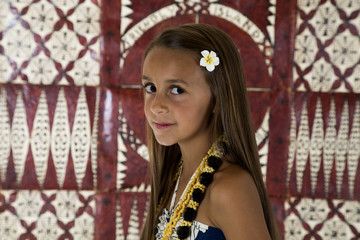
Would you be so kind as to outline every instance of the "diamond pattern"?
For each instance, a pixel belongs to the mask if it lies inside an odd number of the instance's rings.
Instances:
[[[92,238],[94,233],[94,219],[95,217],[93,192],[79,191],[81,192],[69,191],[34,191],[22,190],[17,192],[5,190],[0,193],[1,198],[5,198],[6,206],[1,212],[0,217],[2,237],[6,239],[17,239],[23,235],[38,239],[45,239],[62,237],[66,237],[70,232],[73,237],[77,239],[85,239]]]
[[[38,178],[38,182],[42,185],[44,181],[48,162],[50,143],[50,133],[49,116],[46,102],[45,93],[46,92],[42,91],[39,102],[38,109],[35,116],[32,135],[31,138],[31,147],[33,154],[36,172]]]
[[[52,130],[52,139],[51,144],[52,154],[56,170],[56,173],[60,186],[62,186],[64,181],[67,162],[68,162],[68,158],[70,146],[70,131],[68,123],[68,114],[67,109],[66,102],[63,89],[59,93],[58,99],[55,112],[54,121],[54,126]]]
[[[331,200],[314,199],[304,198],[300,199],[296,198],[290,198],[285,204],[285,208],[287,212],[287,216],[285,222],[285,239],[302,239],[304,238],[309,239],[313,238],[317,239],[356,239],[360,236],[358,230],[359,224],[359,219],[354,217],[354,210],[359,209],[360,203],[357,201]]]
[[[26,115],[22,98],[22,93],[18,91],[16,103],[16,108],[14,114],[12,125],[11,134],[11,147],[13,154],[14,162],[17,179],[18,185],[21,180],[21,176],[23,175],[25,166],[25,162],[27,154],[29,147],[29,133],[26,121]]]
[[[53,188],[58,186],[68,188],[69,183],[73,188],[93,188],[95,182],[93,178],[94,171],[92,165],[96,166],[97,145],[91,142],[96,140],[98,135],[97,127],[99,114],[98,108],[100,91],[82,88],[74,90],[59,88],[54,88],[50,91],[43,89],[19,87],[15,92],[10,88],[4,87],[1,91],[0,102],[1,126],[3,134],[1,152],[1,178],[4,183],[12,185],[10,176],[16,176],[17,184],[21,185],[24,178],[29,179],[30,175],[36,178],[35,183],[26,186],[34,186],[38,184],[42,187],[49,188],[49,177],[54,177],[56,184],[50,184]],[[15,104],[8,108],[8,103],[11,99],[15,99]],[[32,103],[25,102],[28,98],[32,99]],[[10,165],[14,163],[14,173]],[[76,107],[68,105],[75,102]]]
[[[359,143],[359,107],[360,103],[358,97],[352,98],[345,100],[343,95],[313,94],[299,94],[294,104],[294,108],[301,105],[300,117],[298,120],[294,114],[295,110],[293,108],[292,117],[288,165],[288,184],[291,190],[293,185],[290,181],[292,172],[295,167],[296,171],[297,194],[307,191],[309,195],[314,197],[319,187],[325,192],[318,193],[325,197],[333,194],[346,199],[354,196],[355,187],[355,183],[360,155],[354,144]],[[305,184],[306,174],[309,174],[311,186],[309,190]],[[314,112],[312,122],[309,121],[310,114],[309,111]],[[336,190],[331,187],[332,181],[336,181]],[[349,111],[349,104],[355,106]],[[320,175],[324,177],[324,180],[319,179]],[[349,122],[356,124],[351,126]],[[346,174],[347,178],[343,179]],[[326,123],[323,119],[327,119]],[[345,185],[343,181],[347,181]],[[331,178],[335,175],[334,179]]]
[[[2,38],[0,45],[3,50],[0,61],[5,65],[10,65],[13,71],[9,70],[1,69],[1,82],[5,83],[7,82],[24,84],[28,83],[33,84],[41,84],[48,85],[52,84],[69,85],[99,85],[99,61],[100,47],[99,43],[100,27],[100,10],[98,1],[52,1],[43,0],[39,1],[19,1],[13,2],[1,1],[4,9],[9,8],[7,14],[3,13],[1,29]]]
[[[295,89],[301,91],[308,90],[326,92],[332,90],[338,92],[354,92],[359,93],[359,85],[358,81],[354,81],[354,69],[358,67],[360,63],[360,57],[358,45],[360,40],[358,31],[360,17],[358,12],[359,1],[322,1],[298,0],[297,25],[297,35],[295,41],[295,53],[293,73],[294,73]]]

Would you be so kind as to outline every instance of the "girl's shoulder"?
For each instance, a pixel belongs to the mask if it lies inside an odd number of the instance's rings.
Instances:
[[[257,196],[257,191],[255,183],[250,173],[238,165],[225,161],[224,161],[222,165],[214,175],[214,180],[212,186],[211,193],[216,197],[220,193],[224,198],[231,197],[237,194],[240,198],[244,195],[240,193],[249,193],[249,191],[254,192]]]
[[[236,208],[238,209],[243,208],[256,207],[261,206],[260,198],[254,181],[250,173],[238,165],[225,161],[224,161],[222,165],[214,175],[214,178],[209,190],[209,201],[212,209],[217,209]]]
[[[212,223],[217,227],[223,230],[226,236],[238,236],[239,231],[242,233],[243,239],[268,239],[266,225],[264,220],[260,198],[254,181],[250,173],[238,165],[225,162],[223,164],[215,174],[209,193],[209,215]],[[250,236],[258,236],[254,238]],[[254,225],[250,227],[252,223]]]

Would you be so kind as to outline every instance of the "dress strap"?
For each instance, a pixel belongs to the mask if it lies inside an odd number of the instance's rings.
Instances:
[[[176,184],[172,198],[170,206],[170,211],[169,209],[170,215],[170,216],[172,215],[174,211],[177,206],[176,204],[175,206],[175,202],[178,190],[179,183],[183,168],[184,167],[182,167],[178,176]],[[193,174],[189,181],[188,182],[180,198],[181,200],[183,196],[196,174],[199,170],[198,168]]]
[[[170,213],[170,215],[172,215],[175,208],[175,202],[178,189],[180,177],[182,173],[182,168],[183,170],[182,166],[181,169],[177,179],[174,191],[171,202],[169,211]]]

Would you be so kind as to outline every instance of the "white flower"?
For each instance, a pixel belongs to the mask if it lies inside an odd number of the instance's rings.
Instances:
[[[204,66],[210,72],[212,72],[215,68],[215,66],[219,65],[220,61],[218,57],[217,57],[215,52],[211,51],[210,52],[207,50],[203,50],[201,53],[203,57],[201,58],[200,62],[200,66]]]

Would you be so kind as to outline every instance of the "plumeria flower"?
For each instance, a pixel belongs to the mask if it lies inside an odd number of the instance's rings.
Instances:
[[[206,69],[210,72],[212,72],[215,68],[215,66],[219,65],[220,61],[218,57],[217,57],[215,52],[211,51],[210,52],[207,50],[203,50],[201,53],[203,57],[201,58],[200,62],[200,66],[206,67]]]

